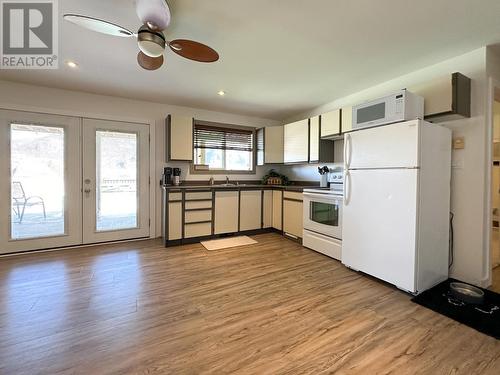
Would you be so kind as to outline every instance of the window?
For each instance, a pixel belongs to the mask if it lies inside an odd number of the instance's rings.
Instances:
[[[265,160],[264,145],[265,147],[264,138],[264,128],[262,128],[257,130],[257,165],[261,166],[265,164]]]
[[[254,172],[254,130],[236,129],[196,124],[194,125],[194,158],[195,170],[214,171]]]

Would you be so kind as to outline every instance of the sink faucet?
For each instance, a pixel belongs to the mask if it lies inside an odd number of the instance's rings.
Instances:
[[[229,178],[230,177],[226,176],[226,184],[229,184],[230,182]]]
[[[214,179],[212,175],[209,180],[209,185],[214,185]]]

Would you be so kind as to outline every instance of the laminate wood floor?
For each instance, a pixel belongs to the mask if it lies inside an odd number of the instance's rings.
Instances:
[[[340,263],[274,234],[253,236],[260,243],[250,246],[208,252],[199,244],[166,249],[157,240],[0,258],[0,374],[199,374],[203,373],[280,374],[356,373],[363,374],[500,374],[500,342],[411,302],[409,296],[381,282],[346,269]]]

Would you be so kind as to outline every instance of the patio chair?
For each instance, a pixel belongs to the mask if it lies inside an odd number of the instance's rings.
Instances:
[[[44,200],[39,196],[33,196],[27,197],[21,182],[12,182],[12,205],[14,212],[18,218],[20,223],[22,223],[26,208],[35,206],[40,205],[42,206],[44,219],[46,219],[46,212]]]

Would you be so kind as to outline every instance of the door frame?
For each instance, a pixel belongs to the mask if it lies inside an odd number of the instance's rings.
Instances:
[[[486,123],[487,129],[486,156],[487,166],[486,170],[485,197],[485,205],[486,209],[485,216],[485,223],[483,233],[484,240],[483,257],[483,273],[481,282],[483,287],[489,287],[492,283],[492,266],[491,261],[492,253],[491,249],[492,233],[491,227],[492,221],[492,187],[491,189],[493,168],[492,169],[493,157],[493,135],[494,113],[495,89],[500,90],[500,81],[488,76],[488,82],[486,106]]]
[[[57,115],[74,117],[78,117],[82,119],[84,118],[98,120],[104,120],[124,122],[139,123],[149,125],[150,129],[150,160],[150,167],[149,176],[151,181],[150,188],[150,218],[151,222],[150,237],[152,239],[157,237],[156,218],[157,206],[157,202],[161,196],[161,192],[156,182],[156,165],[157,161],[156,156],[156,145],[154,141],[156,138],[156,121],[154,120],[138,117],[121,116],[92,112],[59,109],[54,107],[44,108],[34,106],[1,103],[0,110],[7,110],[29,112],[47,115]],[[161,231],[157,235],[161,235]]]

